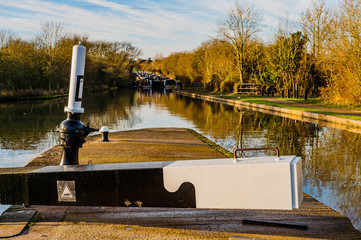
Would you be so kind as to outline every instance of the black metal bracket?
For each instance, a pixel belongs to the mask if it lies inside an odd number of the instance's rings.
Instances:
[[[308,228],[309,227],[305,224],[297,223],[286,223],[270,221],[256,220],[247,219],[243,219],[242,222],[242,224],[247,225],[253,225],[264,226],[277,227],[290,228],[303,230],[307,230]]]

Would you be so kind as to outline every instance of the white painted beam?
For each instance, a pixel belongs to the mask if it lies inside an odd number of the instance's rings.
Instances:
[[[196,193],[196,208],[242,209],[289,209],[298,208],[302,200],[303,193],[302,188],[302,175],[301,158],[293,156],[281,156],[279,160],[274,157],[241,158],[236,161],[230,158],[224,159],[199,160],[179,161],[173,163],[163,168],[164,180],[165,189],[171,192],[177,191],[182,183],[189,182],[194,185]]]

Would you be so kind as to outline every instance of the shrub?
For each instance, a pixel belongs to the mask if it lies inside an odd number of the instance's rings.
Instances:
[[[222,81],[220,85],[220,91],[223,92],[228,93],[232,93],[234,88],[235,82],[231,80],[227,80],[227,79],[223,81]]]

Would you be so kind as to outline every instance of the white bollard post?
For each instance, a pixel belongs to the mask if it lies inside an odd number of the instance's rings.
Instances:
[[[85,62],[86,48],[81,45],[76,45],[73,47],[72,60],[72,64],[70,77],[70,81],[68,101],[68,105],[64,109],[67,114],[67,119],[62,122],[57,128],[58,134],[59,132],[60,144],[63,147],[61,157],[61,161],[60,165],[78,165],[78,151],[82,146],[85,141],[85,137],[92,132],[99,130],[95,129],[89,127],[88,123],[86,127],[80,120],[81,115],[85,110],[81,107],[82,99],[84,78]]]
[[[99,129],[100,134],[101,132],[102,138],[101,142],[109,142],[108,133],[109,135],[109,128],[106,126],[102,126],[100,130]]]
[[[84,109],[81,106],[82,97],[83,91],[84,76],[85,64],[86,48],[81,45],[75,45],[73,48],[72,57],[72,61],[70,79],[68,105],[64,110],[65,112],[72,113],[84,113]]]

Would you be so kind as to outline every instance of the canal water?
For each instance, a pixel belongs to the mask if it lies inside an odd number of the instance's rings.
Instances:
[[[166,92],[134,91],[126,90],[88,94],[83,100],[83,105],[85,112],[81,118],[84,123],[90,122],[92,127],[108,126],[112,131],[157,127],[170,127],[191,128],[201,133],[225,148],[232,151],[236,147],[271,147],[276,146],[280,149],[281,155],[294,155],[301,156],[303,160],[303,183],[305,192],[344,215],[349,217],[357,229],[361,230],[361,134],[332,128],[281,117],[241,108],[193,99]],[[67,104],[67,98],[53,101],[14,103],[0,103],[0,167],[21,167],[39,153],[59,143],[58,136],[54,130],[65,118],[64,108]],[[262,156],[275,153],[258,151],[260,152],[249,152],[247,156]]]

